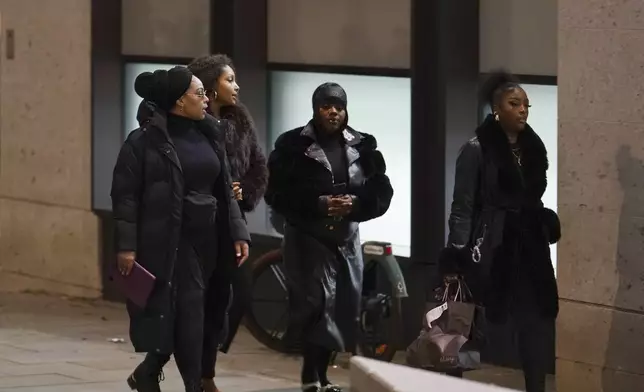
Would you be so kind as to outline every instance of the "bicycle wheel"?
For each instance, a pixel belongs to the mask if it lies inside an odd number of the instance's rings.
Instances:
[[[288,294],[285,276],[283,270],[282,254],[280,248],[264,254],[253,262],[252,269],[251,303],[245,317],[245,324],[252,336],[265,346],[273,350],[284,353],[297,353],[297,349],[286,345],[282,340],[288,324]]]
[[[392,286],[384,270],[380,268],[378,263],[373,261],[365,264],[362,303],[360,319],[360,335],[358,343],[359,355],[383,361],[390,362],[394,357],[399,347],[398,341],[402,328],[402,318],[401,299],[393,296]]]

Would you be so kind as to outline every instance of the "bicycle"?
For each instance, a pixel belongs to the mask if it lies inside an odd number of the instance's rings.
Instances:
[[[371,241],[363,244],[362,248],[365,266],[358,344],[358,352],[351,353],[388,362],[392,360],[401,345],[399,340],[402,335],[402,319],[401,300],[408,296],[405,282],[402,272],[389,243]],[[260,343],[273,350],[288,354],[295,354],[300,350],[284,344],[282,340],[288,321],[288,295],[286,278],[283,269],[281,249],[276,249],[268,252],[255,260],[251,268],[252,278],[252,301],[246,313],[245,323],[249,331]],[[257,295],[260,290],[262,295]]]

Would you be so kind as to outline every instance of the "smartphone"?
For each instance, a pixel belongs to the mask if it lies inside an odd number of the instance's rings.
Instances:
[[[333,185],[333,191],[332,196],[338,196],[346,194],[347,189],[347,185],[344,181],[343,183],[338,183]]]

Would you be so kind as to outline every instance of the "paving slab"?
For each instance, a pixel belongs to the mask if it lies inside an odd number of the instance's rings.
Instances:
[[[142,360],[142,355],[134,353],[128,341],[128,319],[123,305],[100,301],[91,301],[40,294],[0,292],[0,392],[14,391],[19,392],[100,392],[129,391],[125,380],[132,370]],[[224,392],[299,392],[300,359],[296,357],[277,353],[260,344],[242,327],[229,354],[221,354],[218,361],[217,380],[218,387]],[[486,367],[479,371],[467,373],[467,378],[517,389],[522,387],[521,373],[516,370],[492,367]],[[172,360],[164,369],[165,379],[162,384],[163,391],[183,391],[182,382],[175,365]],[[329,369],[329,376],[334,382],[349,386],[348,355],[339,355],[336,367]],[[404,362],[404,353],[400,353],[394,362]],[[111,342],[113,338],[124,339],[122,343]]]
[[[5,376],[0,378],[0,388],[16,388],[40,386],[62,385],[66,385],[80,381],[80,380],[57,374],[41,374],[19,375],[21,376],[13,375]]]

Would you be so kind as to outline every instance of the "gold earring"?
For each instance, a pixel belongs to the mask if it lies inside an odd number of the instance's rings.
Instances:
[[[499,117],[498,113],[495,113],[494,115],[495,121],[499,122],[497,121],[499,121]]]

